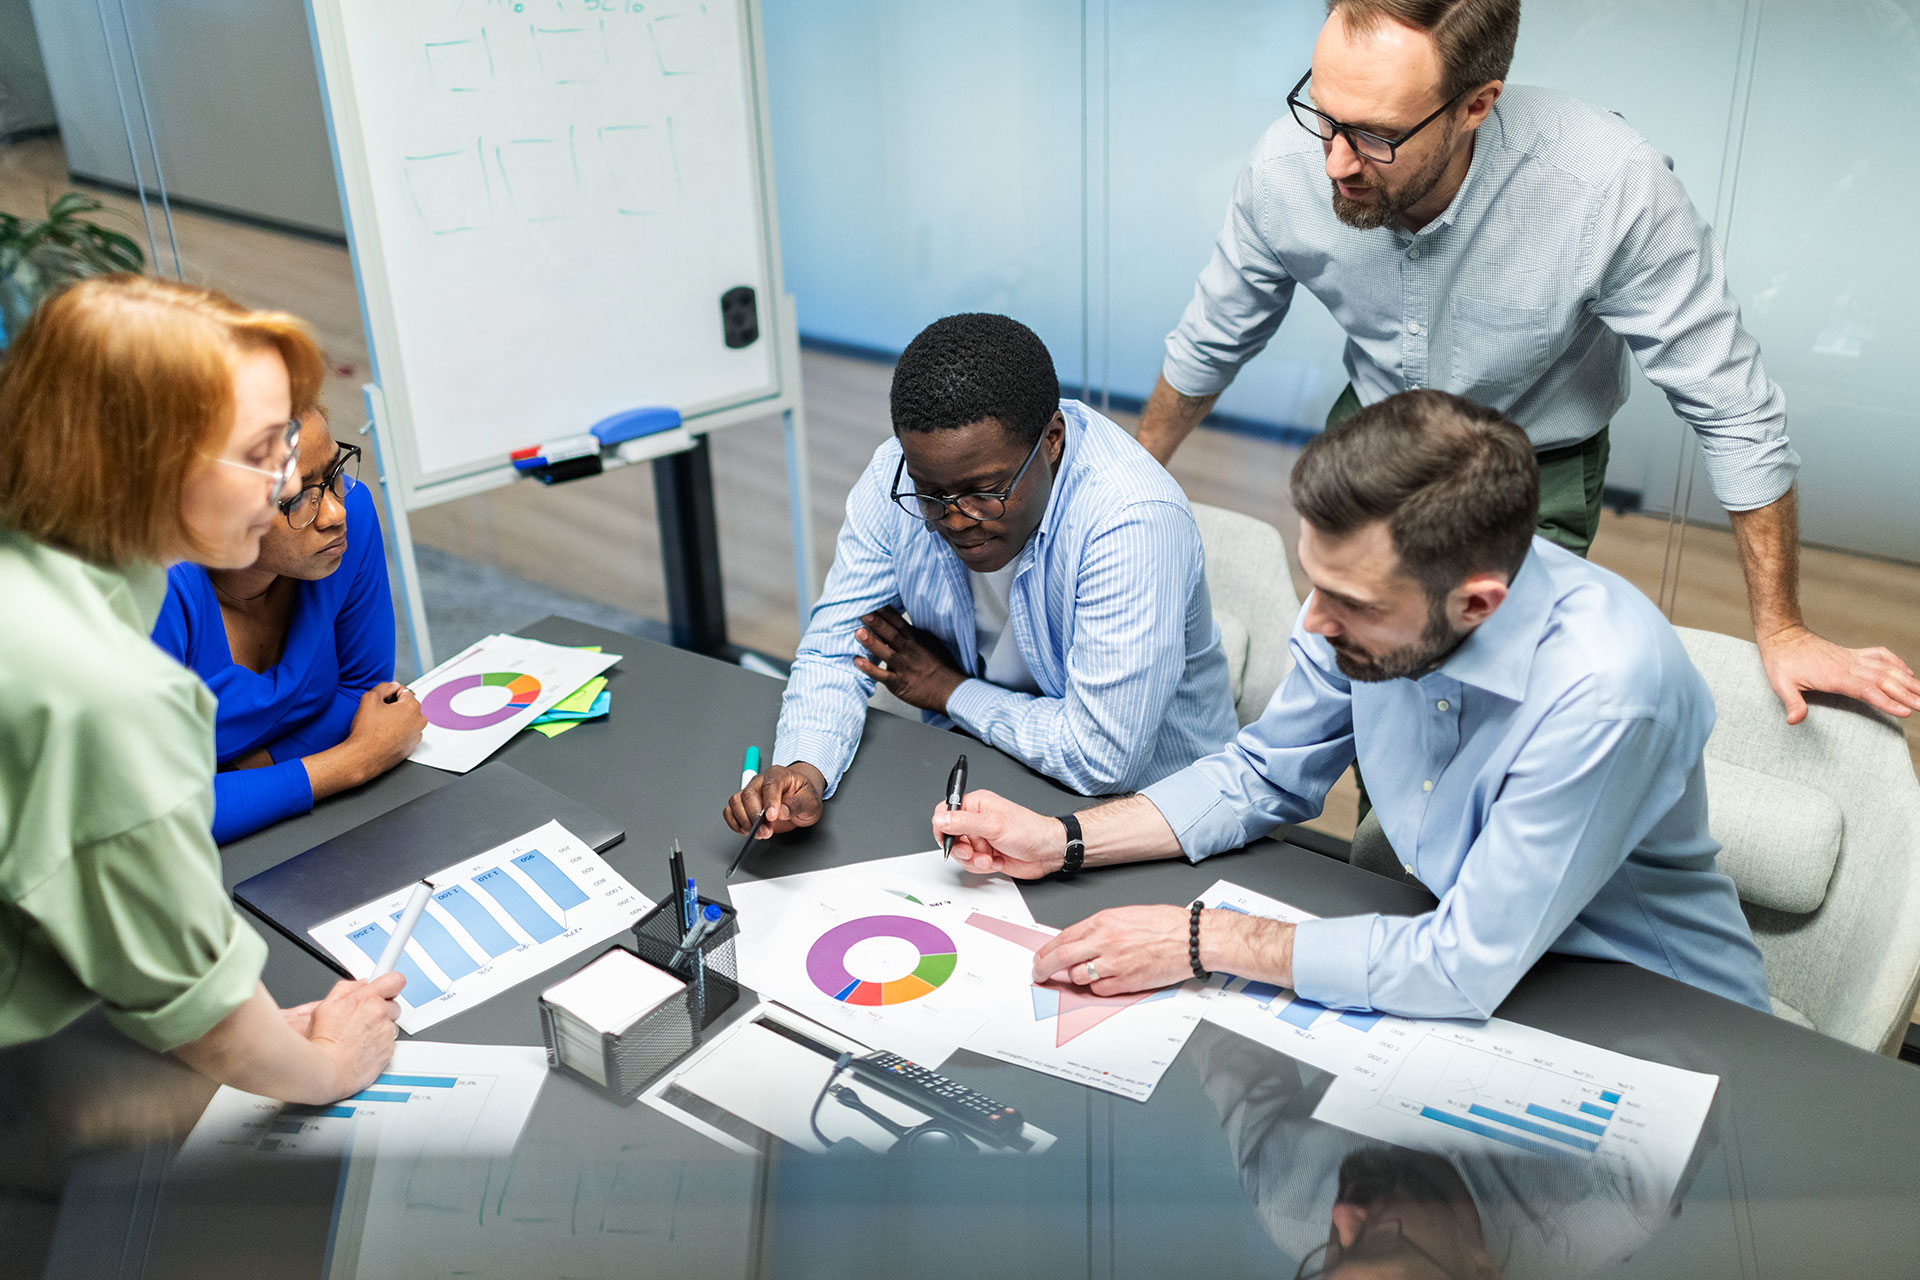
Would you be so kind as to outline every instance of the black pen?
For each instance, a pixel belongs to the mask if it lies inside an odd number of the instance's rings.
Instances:
[[[965,754],[960,754],[950,773],[947,786],[947,803],[949,811],[956,811],[962,808],[966,788],[967,774],[967,759]],[[953,835],[949,834],[943,837],[943,857],[950,858],[954,839]]]

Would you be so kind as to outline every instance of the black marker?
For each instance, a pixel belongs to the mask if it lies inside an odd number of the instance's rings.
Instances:
[[[967,757],[961,753],[950,773],[947,788],[947,803],[949,811],[956,811],[962,808],[966,788],[967,774]],[[953,835],[949,834],[943,837],[943,857],[950,858],[954,839]]]

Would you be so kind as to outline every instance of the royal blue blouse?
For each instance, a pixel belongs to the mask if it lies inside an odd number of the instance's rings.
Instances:
[[[326,578],[300,583],[280,661],[259,674],[234,662],[214,589],[204,568],[182,563],[169,570],[168,594],[153,634],[156,644],[199,674],[217,698],[216,760],[222,766],[265,747],[275,763],[266,767],[222,771],[215,775],[214,839],[223,843],[311,809],[314,795],[302,758],[339,744],[346,738],[364,692],[393,676],[395,647],[394,617],[380,525],[369,490],[362,484],[346,495],[347,543],[340,568]]]

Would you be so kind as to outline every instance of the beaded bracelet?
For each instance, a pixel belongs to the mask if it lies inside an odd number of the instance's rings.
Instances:
[[[1189,951],[1192,974],[1198,980],[1207,980],[1212,975],[1200,963],[1200,921],[1204,903],[1197,900],[1192,904],[1190,916]]]

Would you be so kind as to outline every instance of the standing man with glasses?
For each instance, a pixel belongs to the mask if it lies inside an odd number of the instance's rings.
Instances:
[[[1332,0],[1309,67],[1288,95],[1289,116],[1269,128],[1238,181],[1224,228],[1176,330],[1141,423],[1139,441],[1163,463],[1207,413],[1241,366],[1268,343],[1302,283],[1345,330],[1349,386],[1330,411],[1329,426],[1399,391],[1427,387],[1456,393],[1494,409],[1526,429],[1541,462],[1540,534],[1583,555],[1597,532],[1611,417],[1627,399],[1629,352],[1699,436],[1713,490],[1730,514],[1765,672],[1793,724],[1805,718],[1804,691],[1842,693],[1902,718],[1920,706],[1920,678],[1886,648],[1844,649],[1807,629],[1798,604],[1796,456],[1786,437],[1784,395],[1766,374],[1727,287],[1721,253],[1665,158],[1619,117],[1545,88],[1505,85],[1520,21],[1520,0]]]
[[[896,366],[890,395],[893,429],[850,494],[831,572],[797,652],[780,717],[772,765],[729,800],[724,817],[736,832],[772,834],[815,823],[858,747],[869,697],[880,683],[937,725],[959,727],[1084,795],[1125,792],[1156,780],[1221,747],[1236,730],[1225,656],[1209,603],[1199,532],[1179,486],[1119,427],[1079,402],[1061,399],[1051,356],[1035,333],[1003,315],[966,314],[938,320],[914,339]]]
[[[420,739],[426,721],[411,690],[394,682],[395,627],[380,526],[368,489],[357,481],[360,447],[335,442],[323,409],[316,408],[291,425],[286,475],[275,497],[276,516],[251,567],[240,569],[177,564],[168,571],[168,594],[153,634],[157,645],[200,675],[216,697],[213,835],[223,843],[311,809],[315,800],[364,783],[405,759]]]

